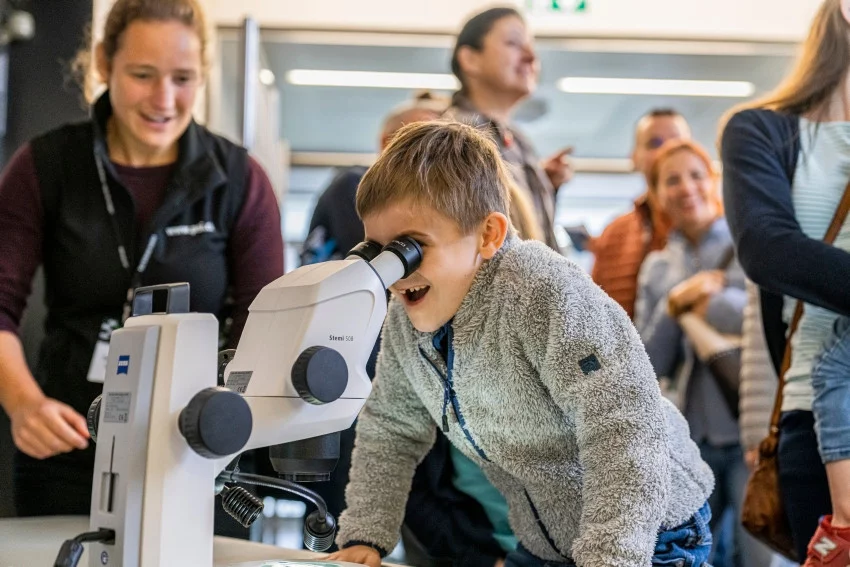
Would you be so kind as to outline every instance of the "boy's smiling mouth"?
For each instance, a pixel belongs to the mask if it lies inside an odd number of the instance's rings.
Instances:
[[[402,297],[407,305],[416,305],[422,301],[430,289],[430,286],[426,285],[415,286],[398,292],[398,295]]]

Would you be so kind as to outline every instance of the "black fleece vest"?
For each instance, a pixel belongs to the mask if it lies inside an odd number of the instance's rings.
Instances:
[[[132,196],[121,184],[109,160],[97,119],[56,129],[31,142],[44,211],[43,261],[45,278],[47,314],[44,339],[34,373],[46,394],[71,405],[84,415],[90,403],[102,390],[101,384],[87,382],[87,373],[102,320],[109,317],[120,320],[131,278],[120,262],[117,242],[104,201],[94,156],[97,151],[105,170],[123,240],[133,270],[137,265],[151,233],[159,237],[148,266],[140,278],[140,285],[189,281],[192,311],[213,313],[222,320],[226,310],[229,280],[229,234],[243,205],[247,167],[247,152],[193,122],[179,141],[178,162],[162,203],[143,234],[137,234],[135,207]],[[55,457],[77,461],[93,458],[93,449]],[[95,115],[112,112],[102,98],[95,107]]]

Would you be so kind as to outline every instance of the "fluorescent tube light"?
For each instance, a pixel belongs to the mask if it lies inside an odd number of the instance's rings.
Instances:
[[[589,77],[565,77],[557,81],[557,87],[561,90],[568,93],[603,94],[648,95],[687,96],[744,98],[750,96],[756,91],[753,83],[742,81],[675,80]]]
[[[447,90],[455,90],[460,87],[457,79],[450,74],[355,71],[294,69],[287,72],[286,79],[290,84],[301,86],[323,86],[346,87],[384,88]]]

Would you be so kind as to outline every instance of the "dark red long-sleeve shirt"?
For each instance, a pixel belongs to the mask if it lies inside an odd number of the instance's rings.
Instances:
[[[0,329],[16,333],[29,295],[34,274],[42,260],[43,250],[44,214],[32,150],[28,143],[14,155],[0,180]],[[278,203],[266,174],[254,159],[248,159],[244,205],[231,232],[228,248],[232,292],[235,305],[231,338],[239,337],[247,317],[248,306],[262,287],[283,274],[283,258],[280,211]],[[116,169],[123,184],[132,195],[136,206],[136,222],[139,230],[147,225],[162,202],[174,169],[173,165],[137,168],[115,164]]]

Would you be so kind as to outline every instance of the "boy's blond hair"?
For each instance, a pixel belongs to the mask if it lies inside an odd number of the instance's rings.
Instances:
[[[471,126],[452,121],[439,120],[406,125],[397,132],[390,143],[361,180],[356,197],[357,212],[362,218],[402,201],[409,200],[415,205],[429,206],[456,222],[464,234],[470,234],[490,213],[497,212],[508,216],[510,203],[509,188],[513,182],[496,146],[488,137]]]

